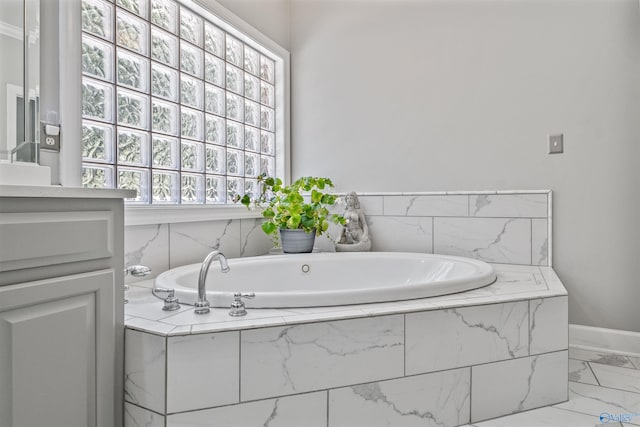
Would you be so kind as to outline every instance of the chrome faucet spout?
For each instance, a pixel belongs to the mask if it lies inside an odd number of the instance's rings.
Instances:
[[[206,280],[209,268],[211,264],[215,259],[219,260],[222,272],[227,273],[230,269],[226,258],[223,253],[217,250],[210,252],[204,260],[201,266],[198,282],[198,299],[194,305],[196,314],[207,314],[210,310],[210,305],[206,297]]]

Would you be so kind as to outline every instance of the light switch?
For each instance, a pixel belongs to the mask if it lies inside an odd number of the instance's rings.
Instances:
[[[549,143],[549,149],[548,153],[551,154],[558,154],[563,153],[563,134],[557,134],[553,135],[549,135],[548,141]]]

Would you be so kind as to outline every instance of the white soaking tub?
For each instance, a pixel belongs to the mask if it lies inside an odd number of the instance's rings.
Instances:
[[[461,257],[415,253],[368,252],[364,253],[327,253],[295,254],[229,259],[230,272],[221,273],[219,264],[215,261],[211,265],[206,284],[207,298],[213,307],[230,307],[234,292],[255,293],[255,298],[246,301],[247,307],[258,308],[311,307],[331,306],[408,300],[457,293],[489,285],[497,279],[492,266],[482,261]],[[161,274],[155,279],[155,287],[173,288],[180,302],[193,304],[197,297],[198,277],[201,264],[197,263],[172,269]]]

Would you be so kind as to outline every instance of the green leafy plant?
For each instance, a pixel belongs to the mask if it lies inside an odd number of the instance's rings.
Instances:
[[[278,229],[301,229],[307,232],[315,232],[318,237],[327,231],[331,222],[344,225],[346,220],[340,215],[330,213],[328,207],[336,204],[337,196],[324,191],[334,187],[333,183],[329,178],[315,177],[303,177],[288,185],[283,185],[281,179],[267,176],[263,174],[257,178],[261,188],[259,197],[253,199],[247,194],[241,197],[237,196],[235,200],[250,208],[254,206],[263,209],[262,215],[266,220],[262,225],[263,231],[268,235],[277,236]]]

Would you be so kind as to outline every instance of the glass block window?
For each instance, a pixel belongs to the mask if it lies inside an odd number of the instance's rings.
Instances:
[[[84,187],[135,189],[138,197],[127,202],[141,204],[228,204],[236,194],[259,192],[257,177],[262,173],[274,176],[276,172],[276,114],[279,110],[276,100],[276,56],[234,33],[224,31],[225,25],[214,16],[200,11],[187,0],[82,0],[82,133],[83,183]]]

